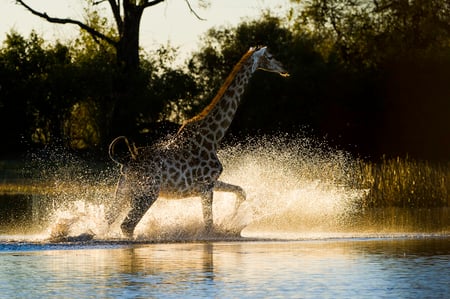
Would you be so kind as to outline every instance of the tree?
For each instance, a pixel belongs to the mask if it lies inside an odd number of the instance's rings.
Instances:
[[[336,55],[350,66],[355,67],[374,67],[389,60],[390,63],[398,58],[420,59],[431,53],[440,55],[443,49],[447,50],[450,33],[450,5],[448,1],[442,0],[418,0],[414,1],[392,0],[290,0],[294,3],[298,3],[297,29],[310,28],[314,35],[320,36],[324,42],[321,46],[328,50],[325,55]]]
[[[359,123],[361,136],[370,136],[365,143],[369,145],[372,138],[371,151],[395,155],[407,153],[411,156],[430,159],[441,159],[448,158],[448,135],[449,129],[446,113],[450,108],[449,96],[450,89],[444,78],[448,78],[450,66],[450,2],[446,0],[297,0],[292,0],[293,3],[298,3],[294,31],[307,29],[322,42],[317,46],[328,61],[335,60],[344,66],[341,70],[346,74],[335,77],[335,86],[341,86],[340,89],[328,88],[335,100],[330,101],[330,106],[341,100],[339,90],[348,90],[341,94],[347,98],[341,108],[352,111],[355,116],[366,115]]]
[[[120,123],[119,130],[109,130],[108,135],[128,134],[135,124],[135,116],[127,107],[133,101],[139,102],[143,96],[148,95],[145,91],[147,87],[149,76],[140,66],[139,39],[139,32],[141,20],[144,10],[164,2],[164,0],[87,0],[87,21],[81,21],[68,18],[61,18],[50,16],[46,13],[35,10],[23,0],[17,0],[17,3],[23,6],[31,13],[52,23],[76,25],[91,36],[99,44],[104,44],[114,49],[116,58],[116,67],[110,84],[113,88],[108,96],[108,109],[104,110],[106,119],[104,123],[111,127],[113,123]],[[100,16],[99,10],[101,5],[108,5],[114,19],[114,28],[110,29],[112,24]],[[189,0],[185,0],[189,9],[196,17],[201,19],[191,7]],[[199,0],[200,4],[206,5],[207,1]]]
[[[174,119],[174,112],[181,110],[192,101],[186,99],[195,98],[199,91],[193,77],[183,68],[172,64],[177,55],[176,49],[168,45],[142,56],[137,85],[140,89],[134,90],[133,101],[128,101],[117,110],[130,120],[125,123],[111,123],[111,95],[114,91],[113,80],[117,68],[112,50],[107,44],[94,42],[85,34],[66,45],[59,42],[47,43],[34,31],[26,38],[13,31],[8,34],[0,53],[0,134],[5,142],[0,152],[16,152],[31,144],[51,145],[59,144],[75,150],[103,150],[110,141],[110,132],[130,133],[133,137],[155,131],[153,123],[159,120]]]
[[[108,3],[114,18],[115,28],[113,32],[109,31],[108,24],[105,24],[107,28],[99,28],[90,24],[89,21],[85,22],[68,18],[61,18],[50,16],[46,13],[37,11],[27,4],[22,0],[15,0],[33,14],[42,18],[52,23],[65,24],[71,24],[76,25],[90,34],[96,40],[101,40],[106,42],[115,48],[117,57],[117,63],[126,73],[131,72],[135,72],[139,66],[139,32],[141,20],[144,10],[148,8],[160,4],[166,0],[87,0],[89,6],[92,7],[98,6],[104,3]],[[185,0],[190,10],[199,18],[199,17],[192,8],[188,0]]]
[[[66,108],[70,107],[74,94],[67,92],[66,87],[70,86],[73,76],[70,72],[70,53],[67,47],[59,43],[49,47],[45,45],[43,39],[32,31],[28,40],[16,33],[12,32],[6,36],[5,45],[0,51],[0,80],[2,87],[0,91],[0,108],[2,135],[8,143],[4,150],[14,152],[19,144],[21,139],[29,141],[31,136],[36,141],[46,143],[49,139],[49,132],[53,132],[58,135],[60,131],[58,128]]]

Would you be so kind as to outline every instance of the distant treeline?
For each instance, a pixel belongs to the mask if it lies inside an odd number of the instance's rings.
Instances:
[[[409,1],[391,0],[367,1],[334,0],[312,0],[308,1],[292,1],[292,8],[282,17],[269,12],[263,13],[259,19],[244,21],[234,27],[212,28],[202,39],[198,50],[183,64],[175,64],[179,52],[169,45],[141,55],[139,72],[125,77],[116,63],[114,49],[82,32],[77,40],[65,43],[46,43],[36,32],[27,37],[10,31],[0,50],[0,112],[1,154],[17,153],[34,146],[58,144],[79,151],[103,153],[111,139],[120,134],[128,135],[139,143],[149,143],[164,132],[176,129],[176,124],[200,111],[211,99],[232,67],[251,45],[267,45],[278,59],[284,63],[291,75],[287,80],[273,74],[257,72],[249,86],[231,128],[230,135],[265,134],[278,131],[295,132],[302,130],[327,140],[338,147],[368,158],[403,155],[419,159],[441,160],[450,159],[450,5],[445,0]],[[128,89],[121,94],[120,84],[127,81]]]

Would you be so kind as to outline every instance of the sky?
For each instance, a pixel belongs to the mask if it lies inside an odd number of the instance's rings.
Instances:
[[[145,50],[157,49],[162,44],[169,44],[179,47],[180,52],[188,53],[198,48],[201,35],[214,26],[235,25],[245,18],[258,16],[264,10],[268,8],[274,11],[283,11],[290,5],[288,0],[209,0],[209,8],[200,8],[198,0],[189,0],[195,11],[206,21],[198,20],[190,11],[185,0],[167,0],[155,6],[146,9],[142,18],[140,39],[141,47]],[[14,0],[0,0],[0,42],[4,41],[7,33],[13,29],[26,37],[33,29],[47,40],[53,41],[57,39],[62,41],[69,40],[77,35],[78,27],[74,25],[51,24],[43,19],[33,15],[21,6],[16,4]],[[45,12],[50,16],[64,18],[69,17],[73,19],[83,20],[83,1],[77,0],[25,0],[25,2],[38,11]],[[111,11],[105,2],[105,15]]]

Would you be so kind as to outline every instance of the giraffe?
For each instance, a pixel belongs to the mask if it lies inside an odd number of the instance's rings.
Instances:
[[[121,136],[112,141],[109,148],[109,154],[112,160],[121,165],[121,172],[117,185],[115,195],[117,201],[123,202],[129,199],[129,211],[121,225],[121,230],[125,237],[132,238],[135,228],[144,215],[159,196],[171,198],[181,198],[195,196],[201,198],[203,216],[206,232],[212,231],[213,225],[212,205],[213,201],[213,191],[230,192],[236,195],[235,212],[246,197],[245,191],[241,187],[223,182],[218,179],[223,170],[222,165],[217,156],[218,145],[224,136],[232,121],[240,102],[241,96],[253,73],[258,69],[278,73],[283,76],[288,76],[281,63],[275,60],[265,47],[252,47],[246,52],[235,66],[216,95],[208,106],[201,112],[192,118],[185,121],[177,133],[154,145],[138,148],[130,145],[125,137]],[[128,147],[129,155],[127,159],[118,159],[114,152],[115,145],[122,140]],[[120,211],[116,206],[107,216],[109,225],[114,223]]]

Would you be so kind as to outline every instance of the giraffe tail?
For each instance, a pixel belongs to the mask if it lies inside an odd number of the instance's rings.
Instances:
[[[135,147],[133,143],[131,146],[128,140],[125,136],[119,136],[113,140],[109,146],[109,153],[110,159],[118,164],[122,165],[129,161],[129,159],[127,159],[122,155],[116,155],[115,151],[115,147],[118,142],[122,140],[124,141],[126,145],[130,155],[131,159],[136,160],[138,152],[136,147]]]

